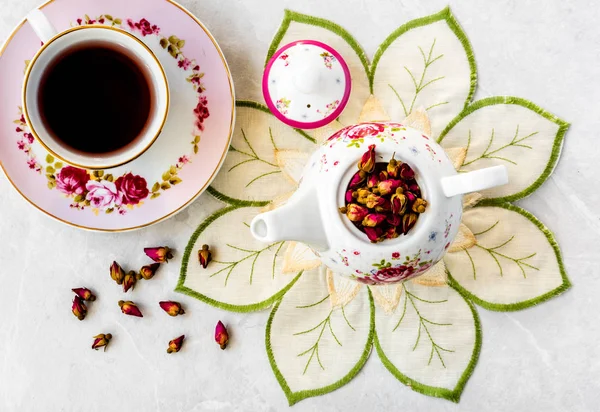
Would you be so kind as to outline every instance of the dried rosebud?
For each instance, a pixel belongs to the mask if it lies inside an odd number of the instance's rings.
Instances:
[[[403,179],[406,180],[410,180],[414,178],[415,174],[411,167],[408,164],[404,163],[400,166],[399,176]]]
[[[353,201],[353,191],[351,190],[347,190],[345,195],[345,199],[346,203],[349,203]]]
[[[160,265],[160,263],[152,263],[154,264],[146,265],[144,266],[140,269],[139,274],[143,279],[148,280],[152,279]]]
[[[366,200],[366,204],[368,208],[375,208],[376,206],[380,206],[384,204],[386,200],[382,197],[378,195],[374,194],[370,194],[367,198]]]
[[[379,225],[385,221],[386,219],[386,215],[382,214],[372,213],[366,216],[362,222],[362,225],[366,227],[374,227]]]
[[[115,261],[114,260],[110,268],[110,273],[111,277],[117,284],[121,285],[123,282],[125,276],[125,272],[124,271],[119,264]]]
[[[393,226],[386,230],[385,235],[386,239],[393,239],[398,237],[399,235],[397,232],[397,228]]]
[[[367,202],[368,197],[369,195],[370,197],[371,193],[368,189],[359,189],[354,193],[353,193],[353,197],[356,197],[357,202],[362,204],[366,204]]]
[[[346,214],[349,219],[350,220],[354,222],[360,222],[366,217],[369,212],[368,209],[360,205],[351,203],[347,206],[347,210]]]
[[[370,173],[374,171],[376,162],[375,157],[375,145],[370,145],[367,152],[362,155],[361,159],[358,163],[358,168],[366,173]]]
[[[122,313],[126,314],[127,315],[138,317],[143,317],[143,316],[140,310],[134,302],[130,301],[124,301],[122,300],[118,302],[118,304],[121,309]]]
[[[402,218],[402,233],[406,235],[411,228],[413,227],[416,222],[417,218],[417,214],[413,213],[406,213]]]
[[[379,180],[382,181],[386,180],[390,177],[392,177],[393,176],[388,176],[388,173],[385,171],[381,171],[379,174]]]
[[[391,210],[393,214],[399,215],[404,213],[406,209],[407,203],[407,199],[405,195],[396,193],[396,194],[392,195],[391,200]]]
[[[423,199],[417,198],[413,204],[412,206],[412,210],[417,213],[424,213],[426,209],[427,203],[428,202]]]
[[[123,291],[125,294],[128,290],[132,289],[133,290],[135,286],[137,279],[136,272],[132,271],[129,271],[125,276],[123,283]]]
[[[391,204],[389,200],[385,199],[384,198],[384,202],[380,205],[379,205],[374,208],[376,212],[380,213],[385,212],[387,212],[391,210]]]
[[[179,352],[182,346],[183,342],[185,338],[185,334],[180,336],[170,341],[167,349],[167,353]]]
[[[112,336],[109,332],[109,334],[101,334],[94,336],[94,340],[92,345],[92,349],[97,350],[102,347],[104,347],[104,351],[106,351],[106,349],[109,343],[112,338]]]
[[[405,195],[408,201],[412,204],[417,198],[417,196],[413,193],[409,191],[407,191],[406,190]]]
[[[343,206],[338,209],[340,213],[345,214],[347,213],[347,207],[345,206]]]
[[[391,225],[395,227],[400,225],[402,221],[402,219],[400,215],[396,214],[390,214],[389,216],[388,214],[386,221]]]
[[[85,301],[92,301],[96,300],[96,297],[89,289],[85,288],[76,288],[71,290],[78,296]]]
[[[400,186],[401,182],[400,180],[388,179],[389,180],[382,181],[378,183],[379,195],[384,196],[394,192]]]
[[[381,227],[377,227],[373,228],[369,227],[365,227],[364,230],[367,235],[367,236],[372,243],[374,243],[378,242],[383,233],[383,231]]]
[[[352,178],[348,187],[352,189],[357,187],[363,182],[364,182],[366,176],[363,172],[359,171],[360,172],[355,173]]]
[[[420,188],[417,183],[411,183],[411,184],[407,186],[408,190],[414,193],[416,193],[420,192]]]
[[[369,188],[373,188],[377,186],[379,182],[379,179],[377,175],[375,174],[371,174],[367,179],[367,185]]]
[[[150,257],[154,262],[161,263],[168,262],[168,260],[173,258],[170,248],[166,247],[153,247],[149,248],[144,248],[144,251],[148,257]]]
[[[75,295],[72,305],[72,312],[80,321],[84,319],[87,313],[87,308],[85,304],[82,299],[77,295],[76,297]]]
[[[212,254],[210,250],[209,251],[209,246],[205,244],[205,245],[202,246],[201,250],[198,251],[198,258],[200,263],[202,267],[206,269],[209,263],[211,262],[212,258]]]
[[[221,321],[218,321],[218,322],[215,329],[215,340],[220,346],[222,350],[226,349],[229,339],[228,331],[224,325]]]
[[[168,314],[171,316],[175,316],[184,314],[185,312],[181,306],[181,304],[177,302],[171,301],[163,301],[159,302],[160,307]]]
[[[399,175],[400,167],[403,164],[392,157],[389,162],[387,166],[387,174],[391,177],[396,179]]]

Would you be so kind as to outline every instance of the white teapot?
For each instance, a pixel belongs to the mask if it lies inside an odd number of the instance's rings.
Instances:
[[[462,195],[508,183],[508,176],[505,166],[497,166],[466,173],[458,173],[441,146],[420,131],[397,123],[364,123],[344,128],[333,135],[312,155],[303,172],[298,189],[285,204],[274,210],[257,215],[251,223],[251,232],[257,239],[267,242],[291,240],[308,244],[326,266],[336,273],[367,284],[378,284],[400,282],[424,273],[442,258],[458,231],[462,215]],[[426,201],[427,207],[408,231],[394,238],[374,242],[339,210],[349,202],[349,186],[358,175],[357,165],[370,148],[375,150],[376,162],[388,162],[393,158],[408,165],[420,190],[420,197]]]

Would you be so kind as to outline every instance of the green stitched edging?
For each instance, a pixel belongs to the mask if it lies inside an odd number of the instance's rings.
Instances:
[[[497,96],[482,99],[475,102],[468,106],[447,125],[438,138],[438,143],[441,143],[450,130],[462,120],[477,110],[487,106],[502,104],[512,104],[524,107],[538,114],[559,126],[554,142],[550,157],[545,169],[534,183],[520,192],[515,194],[503,197],[486,199],[481,203],[484,205],[499,205],[505,202],[512,202],[523,198],[529,195],[539,188],[551,174],[558,162],[565,134],[570,124],[564,121],[531,102],[521,98],[510,96]]]
[[[471,310],[473,316],[476,333],[475,338],[475,344],[470,361],[454,389],[452,390],[445,388],[429,386],[416,381],[401,373],[385,354],[380,344],[376,330],[375,329],[374,343],[377,353],[385,367],[400,381],[415,391],[429,396],[443,398],[458,403],[461,395],[468,380],[472,374],[479,358],[482,342],[482,333],[480,320],[476,308],[464,293],[451,285],[463,298]]]
[[[373,94],[373,83],[378,63],[384,53],[391,44],[400,36],[410,30],[437,22],[445,19],[449,27],[459,40],[463,47],[467,56],[471,72],[470,79],[470,88],[469,93],[465,102],[465,107],[469,104],[475,91],[477,80],[477,68],[472,47],[466,35],[452,14],[450,8],[446,7],[438,13],[411,21],[401,26],[390,34],[379,47],[375,54],[370,72],[367,71],[369,79],[370,90]]]
[[[264,207],[270,204],[273,201],[267,200],[269,201],[254,201],[244,200],[232,198],[228,196],[223,194],[211,186],[207,187],[207,191],[210,195],[223,202],[232,205],[237,207],[235,208],[246,207]]]
[[[232,205],[219,210],[214,213],[210,216],[201,224],[197,228],[189,240],[183,255],[179,279],[175,291],[195,298],[218,308],[234,312],[249,312],[261,310],[270,306],[284,295],[296,282],[301,277],[302,271],[286,286],[271,297],[263,301],[247,305],[235,305],[215,300],[200,293],[184,285],[186,279],[188,263],[196,241],[202,232],[211,224],[219,218],[233,211],[247,206]],[[211,195],[215,196],[212,192]]]
[[[256,109],[266,113],[272,116],[273,115],[267,106],[260,103],[254,101],[244,100],[236,100],[236,107],[244,107]],[[314,138],[309,135],[303,130],[296,128],[292,128],[294,130],[305,138],[313,143],[317,143],[315,138]]]
[[[370,328],[365,348],[360,358],[355,366],[341,379],[334,383],[322,388],[293,392],[277,366],[272,349],[270,340],[271,328],[275,314],[281,303],[281,300],[274,306],[268,320],[266,328],[265,340],[267,355],[275,376],[286,396],[290,406],[306,398],[323,395],[339,388],[346,384],[355,377],[365,364],[370,354],[372,346],[375,328],[375,312],[374,301],[370,290],[368,290],[369,301],[370,305]]]
[[[482,205],[478,205],[474,207],[498,207],[519,213],[530,221],[542,231],[554,250],[563,282],[560,286],[538,297],[517,303],[505,304],[494,303],[486,301],[478,297],[461,286],[459,282],[453,278],[448,270],[448,283],[462,294],[483,308],[494,311],[515,311],[525,309],[543,302],[562,293],[571,287],[572,285],[567,276],[562,259],[560,249],[551,231],[531,213],[519,207],[509,203],[502,204],[495,204],[490,206]]]
[[[269,48],[265,62],[265,66],[267,65],[270,59],[277,50],[281,41],[289,27],[290,23],[293,21],[300,23],[316,26],[324,28],[336,34],[345,40],[351,48],[355,51],[361,62],[368,76],[369,73],[369,64],[365,53],[361,47],[351,34],[342,27],[337,24],[325,19],[299,13],[286,9],[284,13],[284,18],[280,27],[274,37]]]

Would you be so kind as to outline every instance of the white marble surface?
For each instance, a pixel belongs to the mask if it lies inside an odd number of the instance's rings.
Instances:
[[[0,411],[228,411],[286,411],[287,402],[270,369],[264,347],[264,332],[268,313],[236,314],[223,312],[172,291],[177,281],[180,259],[172,260],[153,281],[141,283],[135,293],[138,301],[150,303],[168,297],[184,302],[188,316],[168,320],[157,306],[148,306],[144,322],[121,316],[114,302],[122,295],[109,280],[105,269],[113,259],[139,266],[143,261],[142,246],[166,243],[181,249],[205,213],[197,202],[176,217],[140,232],[120,234],[91,234],[56,223],[27,205],[2,175],[0,189]],[[479,80],[476,98],[504,94],[526,97],[573,124],[566,137],[562,160],[551,179],[530,198],[519,203],[550,226],[561,245],[567,270],[574,286],[568,293],[537,307],[516,313],[495,313],[479,309],[484,332],[481,357],[458,405],[412,392],[394,379],[373,353],[367,365],[351,383],[326,396],[305,400],[292,408],[296,411],[404,410],[419,411],[597,411],[600,403],[600,325],[598,321],[600,214],[599,143],[600,84],[597,73],[600,56],[600,7],[595,1],[456,1],[449,4],[472,42],[478,64]],[[280,23],[285,7],[335,20],[355,36],[371,57],[381,41],[401,23],[438,11],[447,4],[445,0],[308,1],[276,0],[185,0],[181,2],[203,20],[220,42],[232,69],[239,98],[258,99],[262,64],[271,38]],[[2,0],[0,10],[0,36],[3,40],[38,0]],[[71,288],[85,284],[100,292],[100,299],[90,305],[89,319],[80,323],[70,314]],[[229,324],[233,334],[231,347],[223,353],[212,340],[213,327],[219,318]],[[91,336],[107,330],[115,335],[111,349],[105,353],[91,351]],[[182,332],[189,336],[184,350],[176,356],[166,356],[165,343]]]

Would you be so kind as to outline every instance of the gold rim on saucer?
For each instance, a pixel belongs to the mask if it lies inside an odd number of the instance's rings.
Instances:
[[[126,31],[119,28],[97,24],[73,27],[57,34],[48,41],[39,49],[31,60],[27,67],[23,83],[22,94],[23,114],[30,131],[35,138],[50,154],[66,163],[76,167],[91,170],[96,170],[107,169],[117,167],[130,162],[142,155],[156,140],[162,131],[168,115],[170,103],[170,94],[168,82],[164,69],[162,65],[152,50],[144,43],[134,35]],[[48,46],[58,39],[70,33],[85,29],[93,29],[112,30],[127,36],[141,45],[150,55],[158,65],[166,91],[166,108],[163,114],[161,123],[156,133],[148,144],[140,152],[125,160],[114,164],[99,166],[92,166],[80,164],[74,162],[66,159],[48,147],[36,131],[29,117],[26,101],[26,96],[28,81],[32,70],[38,58]],[[12,34],[5,44],[6,45],[11,40]]]

